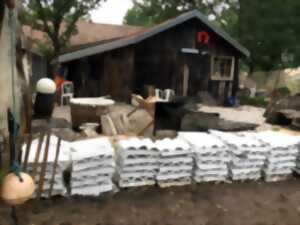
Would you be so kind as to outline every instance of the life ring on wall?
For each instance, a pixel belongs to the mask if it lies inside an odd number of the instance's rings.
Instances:
[[[202,32],[198,32],[197,35],[197,39],[198,43],[207,44],[209,43],[210,38],[209,34],[205,31],[200,31]]]

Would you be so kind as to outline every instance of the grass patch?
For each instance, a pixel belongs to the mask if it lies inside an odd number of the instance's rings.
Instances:
[[[248,105],[253,106],[266,108],[267,107],[269,102],[267,101],[265,97],[264,97],[261,96],[252,98],[248,97],[241,97],[240,100],[240,104],[243,105]]]

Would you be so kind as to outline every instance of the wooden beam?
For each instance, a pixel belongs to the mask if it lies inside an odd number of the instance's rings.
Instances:
[[[51,132],[47,133],[46,144],[44,152],[44,157],[43,159],[42,166],[39,178],[39,183],[37,195],[37,198],[40,199],[43,191],[44,185],[45,177],[47,166],[48,157],[50,141],[51,133],[49,133]]]
[[[50,183],[49,196],[50,199],[52,195],[52,194],[55,181],[56,172],[58,160],[60,152],[61,140],[61,138],[59,138],[57,144],[56,152],[53,168],[52,175]]]

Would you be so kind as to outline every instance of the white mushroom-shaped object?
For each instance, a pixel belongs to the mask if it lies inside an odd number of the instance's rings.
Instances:
[[[33,179],[29,175],[24,173],[20,173],[21,179],[14,173],[10,173],[3,179],[2,186],[2,192],[1,192],[3,200],[10,205],[19,205],[24,203],[31,198],[34,193],[35,189],[35,187]]]
[[[42,79],[41,79],[37,82],[36,89],[38,93],[47,94],[54,94],[56,91],[56,85],[54,81],[48,78],[44,78]]]

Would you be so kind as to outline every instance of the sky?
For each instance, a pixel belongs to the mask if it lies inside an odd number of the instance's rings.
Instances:
[[[106,2],[101,4],[103,5],[98,9],[93,11],[91,14],[93,22],[103,23],[112,24],[122,24],[124,16],[126,15],[127,10],[131,8],[133,5],[132,0],[109,0]]]

